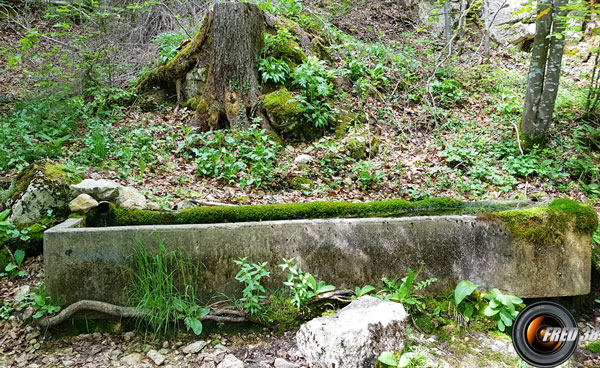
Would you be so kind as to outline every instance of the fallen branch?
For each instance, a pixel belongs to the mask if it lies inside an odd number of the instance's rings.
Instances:
[[[337,301],[343,303],[350,303],[351,299],[350,297],[355,295],[355,292],[351,290],[335,290],[337,291],[328,292],[320,295],[315,298],[308,303],[309,305],[312,304],[323,301]]]
[[[68,319],[76,313],[82,311],[90,311],[97,312],[121,318],[147,318],[151,316],[151,311],[132,307],[119,306],[103,302],[91,300],[81,300],[70,305],[64,309],[57,315],[50,317],[45,317],[34,322],[40,326],[46,328],[58,325]],[[201,321],[210,320],[220,322],[244,322],[248,321],[246,313],[242,311],[233,310],[222,308],[213,311],[209,314],[200,318]]]

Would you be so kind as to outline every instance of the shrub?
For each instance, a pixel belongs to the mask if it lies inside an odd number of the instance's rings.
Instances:
[[[177,55],[178,51],[178,47],[181,43],[186,37],[185,33],[181,32],[176,33],[161,33],[157,35],[152,39],[152,43],[158,45],[159,58],[161,63],[166,63],[172,59]]]

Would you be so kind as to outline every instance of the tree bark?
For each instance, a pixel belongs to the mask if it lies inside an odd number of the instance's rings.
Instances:
[[[519,126],[520,130],[521,145],[527,149],[538,143],[543,144],[546,140],[551,122],[559,84],[561,65],[564,46],[564,18],[566,10],[560,8],[566,6],[567,0],[553,0],[552,4],[547,1],[538,3],[538,16],[536,22],[536,34],[533,45],[524,106],[523,116]]]
[[[231,127],[238,126],[249,127],[252,118],[255,114],[259,99],[260,91],[257,66],[259,61],[263,45],[263,38],[265,19],[264,12],[255,5],[246,3],[229,2],[214,4],[212,27],[212,42],[207,83],[204,90],[203,97],[205,103],[204,110],[198,109],[197,120],[205,120],[208,128]]]

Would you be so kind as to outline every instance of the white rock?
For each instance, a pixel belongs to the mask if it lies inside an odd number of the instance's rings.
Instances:
[[[274,367],[277,368],[298,368],[298,365],[294,363],[292,363],[284,359],[280,358],[276,358],[274,362]]]
[[[147,201],[143,194],[142,194],[134,188],[130,187],[125,187],[121,186],[119,189],[119,194],[116,200],[117,205],[125,209],[145,209],[147,205]]]
[[[296,335],[296,339],[300,354],[305,358],[310,367],[317,368],[331,368],[335,367],[354,368],[372,367],[378,356],[385,351],[402,351],[405,343],[405,323],[406,313],[404,308],[401,304],[382,300],[367,295],[354,301],[349,305],[337,312],[334,316],[320,317],[312,320],[302,325]]]
[[[187,199],[186,199],[179,202],[178,202],[177,206],[177,210],[189,209],[197,207],[197,205],[193,202]]]
[[[301,154],[295,158],[295,163],[300,164],[306,164],[312,161],[313,157],[307,154]]]
[[[244,363],[233,355],[232,354],[228,354],[217,366],[217,368],[244,368]]]
[[[186,346],[183,350],[183,352],[187,354],[195,354],[200,352],[207,344],[207,342],[203,341],[198,341]]]
[[[103,201],[115,199],[119,194],[119,189],[121,186],[117,183],[113,181],[102,179],[98,180],[90,179],[85,179],[81,183],[74,185],[70,186],[72,192],[75,197],[81,194],[87,194],[91,196],[100,201]]]
[[[143,357],[140,353],[134,353],[127,355],[120,359],[120,361],[126,364],[131,365],[135,365],[139,363]]]
[[[159,203],[155,202],[147,202],[146,208],[147,210],[156,211],[160,211],[161,209],[161,207]]]
[[[158,366],[159,366],[163,364],[165,360],[165,356],[155,350],[149,350],[146,356],[150,359]]]
[[[31,287],[28,285],[24,285],[19,287],[15,290],[14,297],[16,300],[20,300],[22,298],[26,295],[30,293]]]
[[[98,202],[91,196],[87,194],[83,193],[83,194],[78,195],[75,199],[70,202],[69,207],[72,212],[83,214],[88,212],[89,210],[98,206]]]

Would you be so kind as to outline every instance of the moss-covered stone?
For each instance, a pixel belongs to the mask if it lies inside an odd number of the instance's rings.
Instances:
[[[138,210],[126,210],[110,205],[108,214],[100,214],[97,208],[91,211],[86,217],[86,227],[107,226],[149,225],[162,224],[192,224],[215,223],[251,222],[258,221],[333,218],[389,217],[398,217],[428,215],[461,214],[503,211],[514,207],[515,203],[509,204],[490,202],[468,203],[449,198],[432,198],[420,201],[410,202],[403,200],[392,200],[375,202],[359,203],[321,201],[301,203],[264,205],[213,207],[209,206],[183,210],[176,212],[169,212]]]
[[[363,160],[369,157],[373,157],[377,155],[381,142],[381,141],[377,136],[373,136],[370,145],[365,141],[360,140],[355,138],[349,139],[347,143],[350,157],[351,157],[357,160]]]
[[[303,108],[293,97],[285,87],[281,87],[278,91],[265,95],[262,107],[273,129],[284,139],[297,142],[313,140],[321,135],[322,131],[306,120],[303,115]]]
[[[333,61],[332,55],[329,51],[324,42],[320,37],[315,37],[311,42],[310,46],[312,54],[322,60],[331,61],[329,62]]]
[[[598,225],[598,218],[596,213],[593,208],[581,203],[567,199],[555,199],[549,203],[546,207],[537,207],[504,211],[493,214],[487,214],[492,218],[500,219],[506,224],[515,238],[522,239],[535,244],[553,244],[559,241],[564,235],[567,229],[571,228],[575,231],[582,234],[592,235],[595,231]]]
[[[346,134],[350,126],[357,116],[346,112],[341,112],[332,115],[332,119],[335,126],[335,134],[338,139],[343,139]]]
[[[289,181],[290,187],[294,189],[304,191],[311,190],[314,184],[314,181],[306,177],[306,176],[301,175],[291,178]]]

